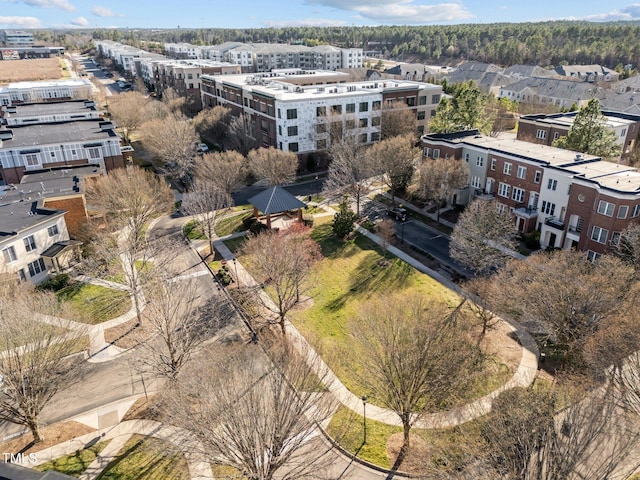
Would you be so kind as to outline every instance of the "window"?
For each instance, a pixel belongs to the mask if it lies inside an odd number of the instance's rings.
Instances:
[[[419,96],[418,103],[420,105],[426,105],[426,101],[427,99],[426,95],[424,96]]]
[[[512,164],[507,162],[505,162],[503,170],[503,173],[506,175],[511,175],[512,169]]]
[[[23,282],[27,280],[26,275],[24,271],[24,269],[19,269],[17,273],[18,275],[19,281]]]
[[[613,214],[615,206],[613,203],[608,202],[601,200],[598,205],[598,210],[596,211],[600,214],[611,217]]]
[[[548,180],[547,189],[555,191],[557,187],[557,180],[553,179],[550,179]]]
[[[527,171],[526,167],[520,166],[518,166],[517,171],[517,178],[521,179],[525,179],[526,177],[526,171]]]
[[[587,259],[592,262],[594,262],[598,260],[601,256],[601,254],[590,250],[588,250],[587,255]]]
[[[441,98],[440,94],[434,94],[433,96],[432,94],[432,99],[431,103],[434,104],[436,104],[440,102],[440,98]]]
[[[509,196],[510,189],[510,185],[500,182],[499,184],[498,195],[504,197],[508,198]]]
[[[26,251],[29,252],[36,249],[36,247],[35,240],[33,235],[27,236],[29,237],[24,238],[24,242]]]
[[[625,136],[627,131],[625,127],[624,129],[622,129],[620,136],[620,137],[624,137]]]
[[[541,139],[545,139],[547,134],[546,130],[538,129],[536,133],[536,138]]]
[[[497,160],[494,158],[492,158],[491,161],[490,169],[493,171],[495,171],[496,170],[496,166]]]
[[[419,111],[417,114],[417,120],[424,120],[426,116],[426,112],[424,111]]]
[[[465,153],[465,162],[468,163],[469,161],[470,155],[469,153]]]
[[[364,133],[360,135],[359,138],[360,143],[367,143],[368,136],[367,133]]]
[[[363,118],[359,120],[359,126],[362,128],[364,128],[368,126],[368,120],[367,118]]]
[[[281,110],[279,107],[277,110],[277,114],[278,118],[281,118]],[[323,107],[317,107],[320,108],[325,108]]]
[[[374,126],[380,126],[381,122],[381,117],[379,116],[375,116],[377,117],[372,117],[371,121],[371,125]]]
[[[478,156],[476,159],[476,166],[482,167],[484,164],[484,158],[482,156]]]
[[[623,205],[619,207],[618,211],[617,218],[623,219],[627,217],[628,213],[629,207],[625,205]]]
[[[497,209],[498,213],[502,214],[505,213],[506,209],[506,205],[501,203],[497,203]]]
[[[6,263],[10,263],[15,261],[17,260],[17,256],[15,252],[15,250],[13,246],[6,247],[8,248],[3,249],[3,255]]]
[[[323,140],[317,140],[316,144],[316,148],[317,150],[326,149],[327,145],[327,140],[325,139],[321,139]]]
[[[325,133],[327,130],[327,125],[324,123],[318,123],[320,124],[316,124],[316,132],[319,133]]]
[[[297,142],[291,142],[293,143],[289,143],[289,151],[294,152],[298,152],[299,148],[299,146]]]
[[[621,232],[617,231],[619,232],[612,232],[610,243],[613,246],[617,246],[620,240],[621,234]]]
[[[381,101],[373,101],[372,104],[372,110],[380,110],[381,108]]]
[[[298,134],[298,127],[296,126],[289,126],[287,130],[288,130],[288,136],[297,136]]]
[[[100,159],[102,158],[101,149],[100,147],[93,147],[87,149],[88,157],[90,159]]]
[[[518,203],[522,203],[524,201],[525,191],[525,190],[518,188],[514,187],[512,197],[512,199]]]
[[[472,178],[471,185],[475,188],[481,188],[481,178],[477,176],[472,176]]]
[[[40,163],[37,154],[33,153],[31,154],[27,154],[23,155],[24,160],[26,165],[29,166],[36,166],[40,165]]]
[[[543,200],[541,211],[546,214],[552,216],[554,215],[555,211],[555,204],[550,202],[544,201]]]
[[[372,132],[371,135],[371,142],[375,142],[380,140],[380,133],[378,132]]]
[[[45,266],[44,261],[41,257],[39,259],[35,261],[28,264],[28,267],[31,278],[45,271]]]
[[[608,230],[602,228],[597,226],[594,226],[592,232],[591,239],[599,243],[604,244],[606,243],[608,235]]]
[[[638,216],[639,214],[640,216],[640,205],[635,205],[633,209],[633,211],[631,217],[633,218]]]
[[[287,119],[297,119],[297,109],[287,109]]]
[[[432,150],[428,147],[424,147],[423,150],[423,156],[427,158],[428,158],[430,154],[430,150]]]
[[[355,104],[353,103],[351,103],[346,105],[346,112],[349,113],[355,113]]]
[[[47,229],[49,237],[54,237],[52,236],[58,235],[59,231],[57,225],[55,225],[48,227],[48,229]]]
[[[440,149],[434,149],[433,152],[433,158],[436,159],[440,157]]]
[[[554,140],[557,140],[559,137],[559,132],[555,132],[554,135]]]
[[[332,106],[331,107],[331,113],[334,114],[341,114],[342,112],[342,105],[334,105]]]
[[[280,124],[278,127],[278,134],[281,135],[282,135],[282,127]]]
[[[534,181],[536,183],[540,183],[541,180],[542,172],[538,170],[535,172],[535,176]]]
[[[360,112],[364,112],[368,111],[369,107],[369,106],[368,102],[360,102],[359,106],[359,110]]]

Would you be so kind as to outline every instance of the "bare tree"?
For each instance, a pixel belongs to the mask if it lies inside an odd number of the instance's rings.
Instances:
[[[62,321],[51,315],[60,315],[60,304],[55,295],[47,292],[38,292],[23,284],[4,283],[0,289],[0,328],[2,332],[0,339],[0,420],[6,421],[29,428],[33,436],[33,442],[37,443],[43,441],[41,415],[43,408],[47,405],[57,392],[66,388],[73,382],[76,362],[65,358],[81,349],[80,337],[83,332],[66,330]]]
[[[309,365],[312,361],[301,357],[285,344],[268,349],[268,360],[251,346],[231,351],[222,347],[217,356],[211,350],[201,361],[202,368],[192,370],[181,378],[180,387],[169,401],[167,420],[183,428],[200,442],[201,448],[193,448],[213,464],[230,466],[242,472],[245,477],[251,480],[322,478],[320,471],[329,461],[327,454],[332,447],[313,438],[320,423],[328,419],[335,409],[335,402],[329,394],[322,392],[322,385],[326,378],[326,372],[312,369]]]
[[[631,224],[626,229],[621,232],[619,240],[612,248],[611,253],[633,267],[636,272],[636,276],[640,276],[640,224]]]
[[[150,221],[159,214],[169,211],[172,204],[173,197],[168,187],[150,172],[138,168],[116,169],[107,176],[103,176],[86,184],[86,196],[89,207],[103,213],[111,232],[119,232],[116,236],[103,238],[96,243],[97,262],[86,262],[90,267],[92,263],[104,266],[113,265],[113,260],[118,259],[122,264],[124,276],[132,292],[138,320],[141,321],[141,309],[139,295],[141,291],[141,279],[135,263],[139,261],[145,263],[152,254],[146,235],[146,229]]]
[[[390,219],[386,219],[376,224],[375,229],[377,235],[380,239],[383,252],[384,259],[386,260],[388,254],[387,250],[395,234],[395,223]]]
[[[152,120],[144,124],[141,128],[142,143],[146,149],[161,159],[177,178],[182,179],[187,185],[191,183],[195,167],[196,150],[199,139],[192,121],[183,116],[168,115],[164,118]]]
[[[474,200],[460,216],[451,236],[450,251],[452,258],[464,265],[474,270],[476,275],[485,275],[503,266],[517,246],[516,231],[511,214],[507,211],[499,211],[496,201]]]
[[[390,105],[385,105],[382,112],[381,119],[381,137],[383,140],[398,136],[407,136],[417,138],[417,123],[416,112],[410,108],[405,104],[401,102],[395,102]]]
[[[376,172],[383,174],[386,183],[390,190],[392,197],[392,201],[395,202],[395,194],[399,191],[404,191],[411,182],[416,166],[417,161],[420,157],[420,150],[416,148],[414,139],[410,136],[404,136],[400,137],[392,137],[384,140],[372,146],[368,152],[374,159]]]
[[[377,402],[395,412],[402,421],[404,442],[393,470],[400,466],[410,447],[410,430],[421,416],[438,408],[442,403],[452,399],[470,383],[477,368],[472,368],[473,362],[477,361],[479,350],[470,342],[461,322],[456,322],[452,315],[458,314],[458,308],[452,313],[445,303],[428,302],[418,296],[409,298],[397,296],[369,303],[352,324],[354,347],[360,355],[363,378]]]
[[[247,155],[252,150],[260,147],[260,141],[249,133],[245,127],[243,118],[240,116],[235,116],[230,120],[228,133],[224,139],[223,146],[225,150],[233,150],[237,151],[243,155]]]
[[[448,202],[456,191],[468,185],[469,174],[469,170],[465,163],[455,159],[441,159],[425,160],[419,168],[418,183],[418,193],[427,200],[432,201],[437,203],[437,218],[439,222],[440,209],[445,202]]]
[[[229,129],[229,124],[231,120],[231,109],[221,106],[216,106],[212,108],[206,108],[199,112],[194,119],[194,123],[196,130],[200,137],[214,145],[222,146]]]
[[[375,173],[373,162],[373,157],[367,154],[366,147],[358,142],[355,136],[349,136],[340,141],[333,142],[329,152],[331,159],[327,178],[323,186],[326,191],[338,194],[347,194],[353,197],[356,203],[356,215],[360,217],[360,204],[361,198],[369,189],[367,180]]]
[[[277,322],[280,326],[283,336],[286,332],[285,328],[286,314],[298,303],[301,294],[307,291],[311,286],[308,281],[312,264],[319,256],[319,246],[310,236],[309,229],[304,226],[297,229],[278,232],[269,231],[250,238],[243,244],[242,253],[250,256],[252,264],[257,271],[259,278],[263,278],[266,284],[268,292],[272,293],[273,301],[264,297],[264,292],[258,291],[258,295],[265,307],[277,315]]]
[[[525,321],[536,321],[541,332],[560,349],[564,350],[564,363],[578,367],[583,365],[582,356],[585,343],[606,321],[618,314],[629,294],[634,276],[632,269],[613,257],[605,255],[595,263],[588,261],[582,252],[562,250],[549,253],[543,253],[529,257],[525,260],[512,260],[493,278],[495,291],[502,294],[496,299],[495,310]]]
[[[259,179],[265,180],[268,185],[283,185],[292,182],[296,177],[296,173],[298,166],[298,159],[294,152],[287,152],[271,147],[269,148],[261,148],[250,151],[247,156],[249,167],[255,176]]]
[[[490,309],[489,305],[495,303],[491,300],[497,295],[494,290],[495,284],[489,281],[485,278],[480,277],[464,283],[464,288],[471,298],[466,304],[472,313],[473,317],[477,319],[481,327],[481,331],[478,337],[477,345],[479,346],[485,337],[487,332],[496,326],[500,322],[500,318]]]
[[[508,479],[527,480],[583,479],[605,480],[611,478],[628,479],[640,464],[637,457],[633,458],[631,453],[638,447],[639,433],[618,409],[610,391],[572,392],[556,385],[546,388],[515,388],[504,392],[493,402],[493,407],[482,428],[485,437],[490,446],[490,457],[496,469]]]
[[[144,368],[168,380],[173,385],[176,381],[180,372],[191,362],[209,338],[229,321],[230,313],[234,311],[229,305],[225,305],[221,296],[206,299],[205,305],[199,299],[199,293],[193,280],[176,278],[168,280],[166,274],[155,267],[154,281],[148,286],[146,295],[148,304],[145,310],[146,328],[140,340],[139,359]]]
[[[214,254],[214,248],[213,243],[215,235],[215,228],[220,216],[218,212],[222,209],[230,206],[227,202],[227,196],[219,190],[210,181],[197,179],[193,185],[191,191],[183,196],[182,210],[186,213],[193,216],[193,218],[209,241],[210,254]]]
[[[131,137],[148,118],[147,106],[149,101],[142,93],[134,91],[130,92],[124,92],[119,95],[113,97],[110,107],[110,112],[117,125],[121,129],[125,143],[131,144]]]
[[[196,166],[196,175],[201,181],[205,182],[225,195],[227,207],[233,205],[232,192],[240,186],[246,175],[247,166],[245,158],[238,152],[233,151],[215,152],[204,155],[202,159]]]

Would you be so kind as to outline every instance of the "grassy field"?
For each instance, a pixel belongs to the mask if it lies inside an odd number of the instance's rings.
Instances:
[[[329,222],[314,228],[312,236],[320,243],[324,258],[315,269],[315,286],[310,293],[314,300],[314,305],[307,310],[290,314],[292,321],[311,342],[318,343],[333,370],[353,393],[359,396],[371,393],[358,380],[358,361],[353,355],[348,327],[349,321],[356,317],[361,306],[374,298],[399,293],[410,295],[417,294],[455,305],[459,299],[455,294],[424,274],[397,258],[390,258],[390,266],[381,265],[382,255],[377,245],[359,234],[352,240],[343,242],[333,238]]]
[[[74,453],[43,464],[34,468],[42,472],[53,470],[77,478],[85,471],[109,442],[110,441],[101,441],[88,448],[74,452]]]
[[[58,292],[58,295],[66,301],[71,311],[72,318],[70,319],[89,324],[97,324],[117,317],[127,312],[131,307],[131,302],[128,292],[120,290],[116,290],[96,285],[88,284],[74,284]]]
[[[182,454],[174,452],[167,443],[154,438],[134,434],[127,442],[114,460],[102,473],[98,478],[102,480],[189,480],[190,477],[186,460]]]
[[[0,61],[0,84],[23,81],[50,80],[55,80],[63,78],[63,72],[61,66],[60,59],[56,57],[51,58],[18,60],[8,60]]]

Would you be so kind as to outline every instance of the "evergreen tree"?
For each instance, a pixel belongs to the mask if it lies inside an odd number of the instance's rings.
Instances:
[[[348,198],[345,194],[341,203],[340,203],[338,212],[334,215],[334,219],[332,225],[333,233],[339,238],[345,238],[354,228],[355,220],[357,219],[357,215],[350,209],[348,202]]]
[[[430,130],[435,133],[449,133],[453,132],[473,129],[477,129],[486,134],[490,132],[493,121],[493,117],[486,112],[487,96],[480,91],[473,81],[464,82],[453,87],[447,87],[453,96],[449,99],[443,99],[436,110],[436,114],[430,125]]]
[[[567,149],[598,156],[605,158],[612,158],[620,155],[620,147],[616,142],[616,136],[613,130],[607,127],[607,120],[601,111],[598,99],[591,99],[586,106],[581,109],[576,115],[574,122],[567,136],[561,137],[554,141],[553,145],[560,148]]]

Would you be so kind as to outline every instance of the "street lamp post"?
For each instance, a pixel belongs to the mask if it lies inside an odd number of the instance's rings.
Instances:
[[[318,177],[316,174],[314,182],[313,191],[316,197],[317,197],[319,193],[318,190]]]
[[[238,290],[240,287],[240,282],[238,274],[237,267],[236,259],[235,256],[232,260],[234,265],[234,269],[236,278],[237,286]]]
[[[367,397],[368,396],[364,395],[361,397],[363,404],[363,422],[364,432],[363,441],[363,445],[367,443],[367,435],[366,414],[366,407]]]
[[[402,221],[401,224],[401,244],[404,244],[404,227],[405,221]]]

